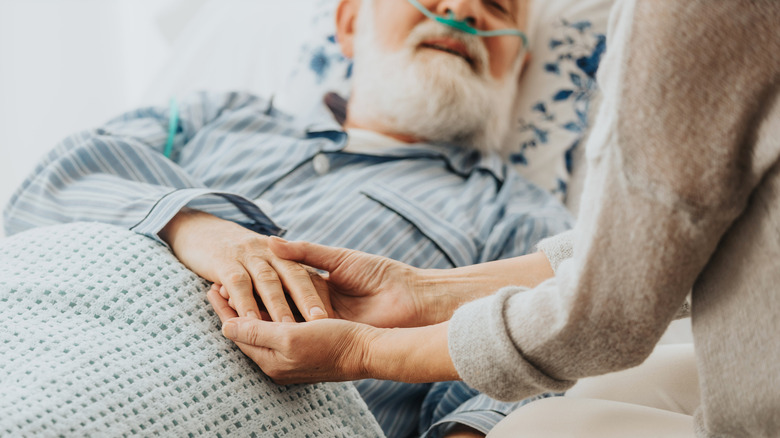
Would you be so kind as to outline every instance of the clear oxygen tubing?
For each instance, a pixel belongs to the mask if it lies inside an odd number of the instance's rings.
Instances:
[[[164,151],[164,156],[170,159],[172,155],[175,137],[176,133],[178,129],[179,121],[179,113],[178,104],[175,97],[170,99],[170,108],[169,123],[168,136],[166,144]]]
[[[407,0],[411,4],[427,17],[435,21],[463,32],[483,37],[508,36],[515,36],[521,38],[523,44],[523,48],[527,48],[528,44],[528,40],[525,33],[516,29],[504,29],[488,31],[479,30],[473,27],[465,20],[457,20],[455,16],[454,12],[450,11],[446,17],[434,13],[428,9],[417,0]]]

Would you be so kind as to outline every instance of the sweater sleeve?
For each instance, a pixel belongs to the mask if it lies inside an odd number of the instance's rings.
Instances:
[[[649,355],[717,247],[720,238],[743,211],[753,189],[775,160],[769,145],[754,140],[763,97],[775,73],[757,39],[770,29],[745,30],[742,25],[761,13],[761,3],[711,2],[704,0],[665,1],[663,9],[652,0],[625,0],[616,2],[610,25],[610,49],[598,77],[605,95],[586,151],[588,170],[580,216],[573,238],[573,256],[557,265],[556,276],[531,290],[507,288],[492,296],[464,305],[454,314],[449,327],[449,352],[463,381],[499,400],[517,400],[549,390],[562,391],[581,378],[637,366]],[[732,83],[739,98],[730,93],[712,93],[724,83]],[[671,83],[680,94],[668,94]]]
[[[545,239],[537,243],[537,250],[541,251],[547,258],[554,272],[557,273],[559,265],[573,256],[574,236],[575,238],[574,230],[570,230]],[[675,315],[675,319],[680,319],[690,317],[691,303],[689,295],[680,307]]]
[[[543,253],[548,259],[553,271],[557,273],[560,264],[573,256],[573,249],[574,231],[570,230],[545,239],[537,243],[537,249]]]

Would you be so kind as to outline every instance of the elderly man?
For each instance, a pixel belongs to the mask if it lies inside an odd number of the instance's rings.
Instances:
[[[525,27],[526,2],[522,0],[429,0],[421,3],[395,0],[342,0],[337,11],[337,36],[345,55],[355,59],[354,88],[343,127],[322,118],[296,118],[281,113],[269,102],[247,94],[197,95],[184,100],[179,107],[180,121],[163,108],[146,108],[125,115],[98,129],[71,136],[50,153],[15,195],[4,213],[8,235],[34,227],[81,220],[99,221],[123,226],[166,244],[189,269],[218,285],[240,315],[265,315],[278,322],[293,321],[297,309],[305,320],[347,315],[356,320],[364,316],[347,296],[319,296],[316,277],[299,264],[277,258],[267,247],[270,234],[377,253],[422,268],[452,268],[525,254],[541,239],[571,226],[565,209],[545,192],[524,181],[501,157],[511,130],[518,79],[526,57],[524,41],[517,31],[486,38],[451,28],[426,17],[426,11],[484,32]],[[417,385],[378,381],[359,381],[358,388],[388,436],[482,435],[519,404],[499,403],[461,384]],[[394,317],[388,307],[383,326],[404,326],[410,322]],[[288,305],[286,292],[296,305]]]

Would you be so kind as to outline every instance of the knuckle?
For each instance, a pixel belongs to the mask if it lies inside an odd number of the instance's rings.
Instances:
[[[304,283],[299,282],[290,284],[289,281],[286,285],[288,289],[291,296],[293,296],[298,302],[298,299],[302,299],[306,302],[312,298],[317,296],[317,288],[315,284],[307,277]]]
[[[236,243],[238,247],[245,251],[252,251],[257,248],[257,245],[262,242],[261,236],[252,233],[248,233],[240,237]]]
[[[269,308],[282,306],[287,308],[288,304],[285,293],[277,288],[268,288],[258,287],[257,289],[259,298],[263,305]]]
[[[320,272],[313,268],[306,266],[304,268],[308,276],[313,279],[317,278],[321,278],[321,276]]]
[[[348,271],[355,267],[359,267],[362,261],[361,254],[353,250],[349,250],[343,249],[335,258],[336,266],[336,270],[342,271]]]
[[[274,322],[283,322],[286,316],[292,317],[289,307],[287,307],[286,303],[284,304],[277,300],[263,300],[263,303],[267,309],[271,319]]]
[[[279,277],[275,270],[268,265],[265,264],[254,269],[254,273],[255,277],[258,282],[265,283],[275,283],[279,282]]]
[[[257,325],[251,325],[248,329],[246,333],[247,339],[251,345],[259,345],[260,337],[259,329],[258,329]]]
[[[306,309],[316,306],[322,306],[323,304],[321,299],[316,295],[307,295],[302,299],[302,303],[303,307],[308,308]]]
[[[307,283],[311,282],[311,277],[309,273],[305,270],[301,268],[293,270],[290,276],[292,280],[298,282]]]
[[[348,249],[341,249],[337,255],[337,259],[341,261],[342,263],[347,262],[357,262],[360,258],[360,253],[356,251]]]
[[[234,270],[226,273],[225,277],[228,282],[235,285],[242,285],[247,284],[250,280],[249,276],[245,271],[241,270]]]
[[[280,335],[279,343],[279,351],[288,354],[293,351],[293,349],[295,342],[294,337],[288,333]]]

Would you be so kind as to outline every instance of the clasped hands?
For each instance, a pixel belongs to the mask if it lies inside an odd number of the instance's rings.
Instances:
[[[236,224],[199,211],[183,210],[159,233],[183,264],[214,284],[207,297],[223,323],[223,332],[275,382],[282,384],[351,380],[372,377],[414,382],[458,379],[446,350],[446,322],[455,308],[446,299],[447,294],[437,292],[439,281],[425,279],[427,272],[386,258],[350,250],[334,248],[303,242],[287,242],[278,238],[259,235]],[[434,348],[446,358],[443,366],[431,365],[424,371],[407,367],[404,361],[414,359],[425,362]],[[299,311],[304,323],[295,323],[294,310]],[[325,271],[322,276],[308,266]]]

